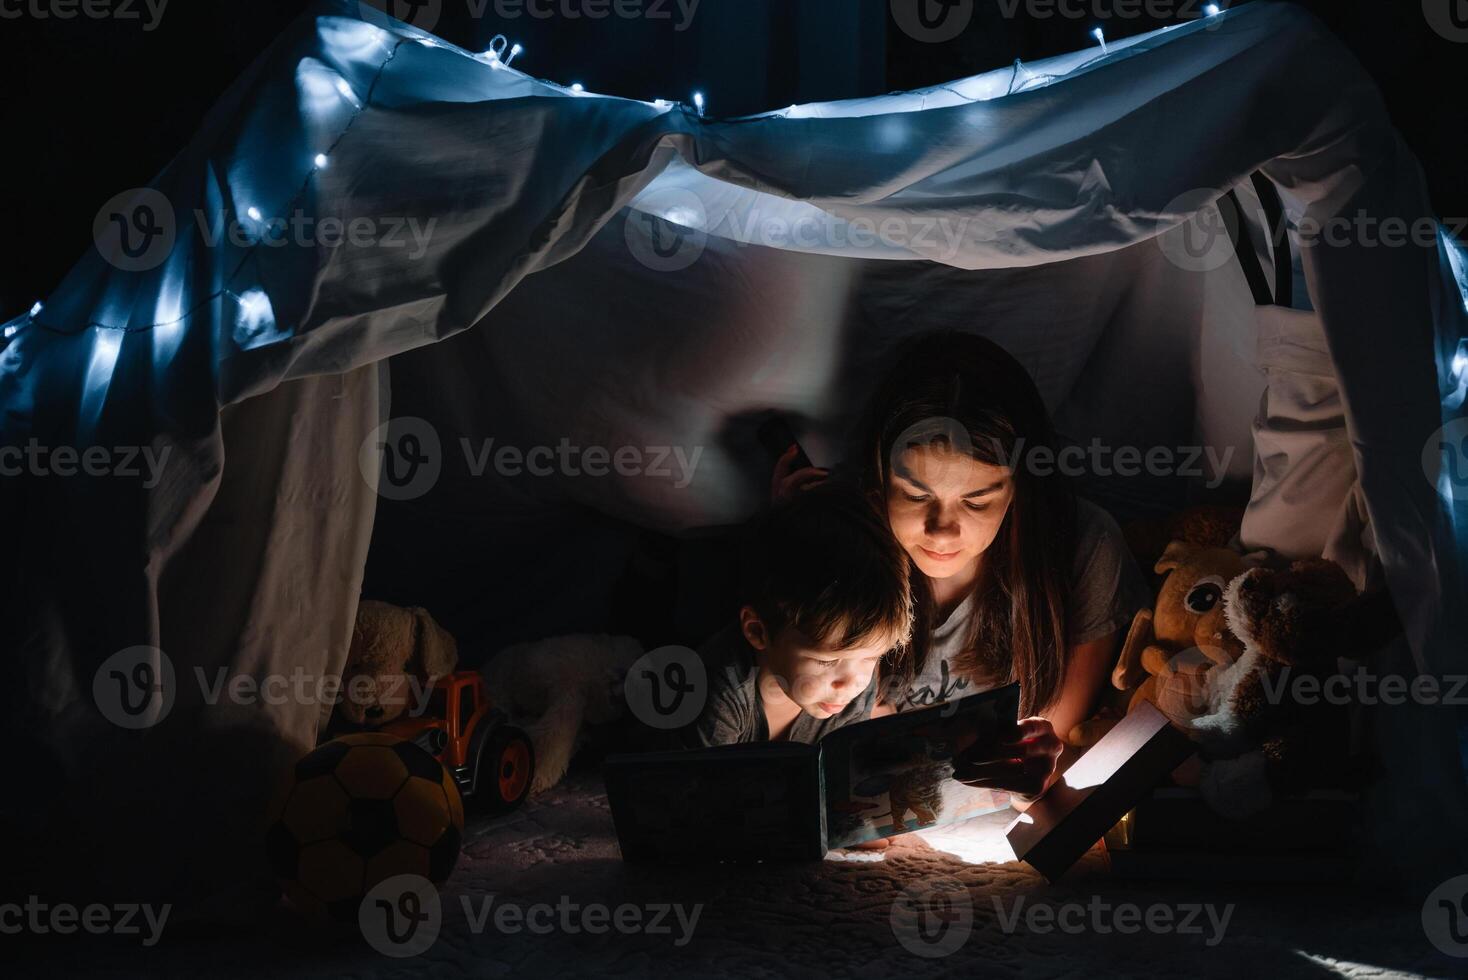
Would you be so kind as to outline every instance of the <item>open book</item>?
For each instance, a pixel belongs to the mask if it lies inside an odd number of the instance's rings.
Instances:
[[[1017,723],[1019,686],[1012,685],[924,709],[861,722],[832,731],[815,744],[772,742],[724,746],[706,749],[616,755],[606,759],[604,780],[624,859],[634,861],[820,859],[828,850],[962,820],[1008,807],[1008,793],[969,787],[952,779],[954,756],[975,744],[1011,738]]]

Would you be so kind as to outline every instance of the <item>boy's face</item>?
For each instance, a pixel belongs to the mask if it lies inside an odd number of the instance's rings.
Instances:
[[[741,611],[741,625],[746,639],[759,653],[761,696],[768,701],[778,693],[788,698],[811,716],[822,719],[839,714],[870,685],[879,659],[891,646],[887,643],[869,642],[864,645],[842,648],[820,645],[791,625],[772,635],[753,608],[746,605]]]

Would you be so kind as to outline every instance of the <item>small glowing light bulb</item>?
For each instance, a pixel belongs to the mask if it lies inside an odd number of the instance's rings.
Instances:
[[[1103,29],[1099,27],[1095,27],[1092,32],[1093,36],[1100,45],[1104,54],[1108,53],[1108,49],[1105,38]]]
[[[516,57],[524,51],[523,47],[519,43],[515,43],[510,49],[508,54],[504,61],[505,67],[510,67],[515,57]]]
[[[706,101],[702,92],[693,92],[693,101],[696,109],[700,115],[703,115],[705,109]]]
[[[261,213],[257,207],[252,206],[248,208],[246,213],[251,220],[257,221],[261,220]]]
[[[584,87],[580,82],[571,84],[571,90],[578,93],[584,92]]]
[[[1220,7],[1216,4],[1210,4],[1206,5],[1204,9],[1207,16],[1216,16],[1221,12]]]
[[[314,159],[315,166],[319,169],[327,167],[328,159],[325,154],[317,154]]]
[[[40,314],[43,308],[43,302],[38,301],[30,308],[29,315],[33,318]]]

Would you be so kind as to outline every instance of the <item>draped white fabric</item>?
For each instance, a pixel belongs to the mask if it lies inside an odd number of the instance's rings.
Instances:
[[[1419,168],[1390,124],[1374,86],[1334,38],[1298,8],[1262,4],[1093,50],[916,92],[709,122],[686,109],[581,93],[523,75],[392,22],[365,23],[356,2],[321,2],[262,56],[153,185],[153,216],[175,239],[154,263],[90,251],[35,316],[22,317],[0,359],[0,445],[145,446],[170,455],[160,481],[12,482],[17,552],[29,564],[2,630],[24,661],[33,702],[25,723],[53,748],[71,783],[124,789],[95,775],[132,759],[132,779],[164,804],[183,790],[155,759],[197,758],[242,725],[298,746],[311,738],[315,709],[296,705],[246,717],[191,694],[152,732],[149,753],[98,717],[88,697],[96,667],[117,649],[159,645],[181,670],[207,664],[247,675],[340,669],[373,525],[372,490],[359,474],[358,449],[393,404],[431,420],[447,445],[491,435],[511,444],[703,447],[692,476],[547,477],[536,492],[643,526],[682,531],[739,521],[759,500],[766,475],[738,419],[773,408],[807,420],[810,448],[830,461],[843,456],[856,407],[896,339],[936,327],[976,330],[1001,340],[1032,370],[1067,440],[1111,445],[1234,448],[1218,475],[1248,481],[1253,467],[1250,427],[1264,381],[1251,363],[1255,305],[1236,263],[1189,268],[1183,223],[1259,169],[1280,188],[1296,224],[1365,214],[1409,223],[1431,216]],[[1418,666],[1462,669],[1462,548],[1451,507],[1424,472],[1423,446],[1461,407],[1452,361],[1468,321],[1449,246],[1374,248],[1354,242],[1305,244],[1300,269],[1333,359],[1365,509]],[[543,514],[518,489],[485,484],[446,466],[439,513],[514,521]],[[1138,510],[1183,502],[1178,480],[1097,481],[1096,496]],[[1411,730],[1434,745],[1441,807],[1462,813],[1461,778],[1447,775],[1451,719],[1441,710]],[[206,773],[192,789],[219,813],[257,806],[261,781]],[[224,221],[256,234],[278,217],[316,230],[275,244],[218,235]],[[322,219],[368,221],[374,234],[328,246]]]

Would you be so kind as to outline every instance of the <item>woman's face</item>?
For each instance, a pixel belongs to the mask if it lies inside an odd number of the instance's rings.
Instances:
[[[1013,481],[1007,469],[937,447],[910,448],[896,458],[887,492],[888,518],[895,537],[925,575],[936,580],[977,573],[979,557],[994,541],[1013,496]]]

